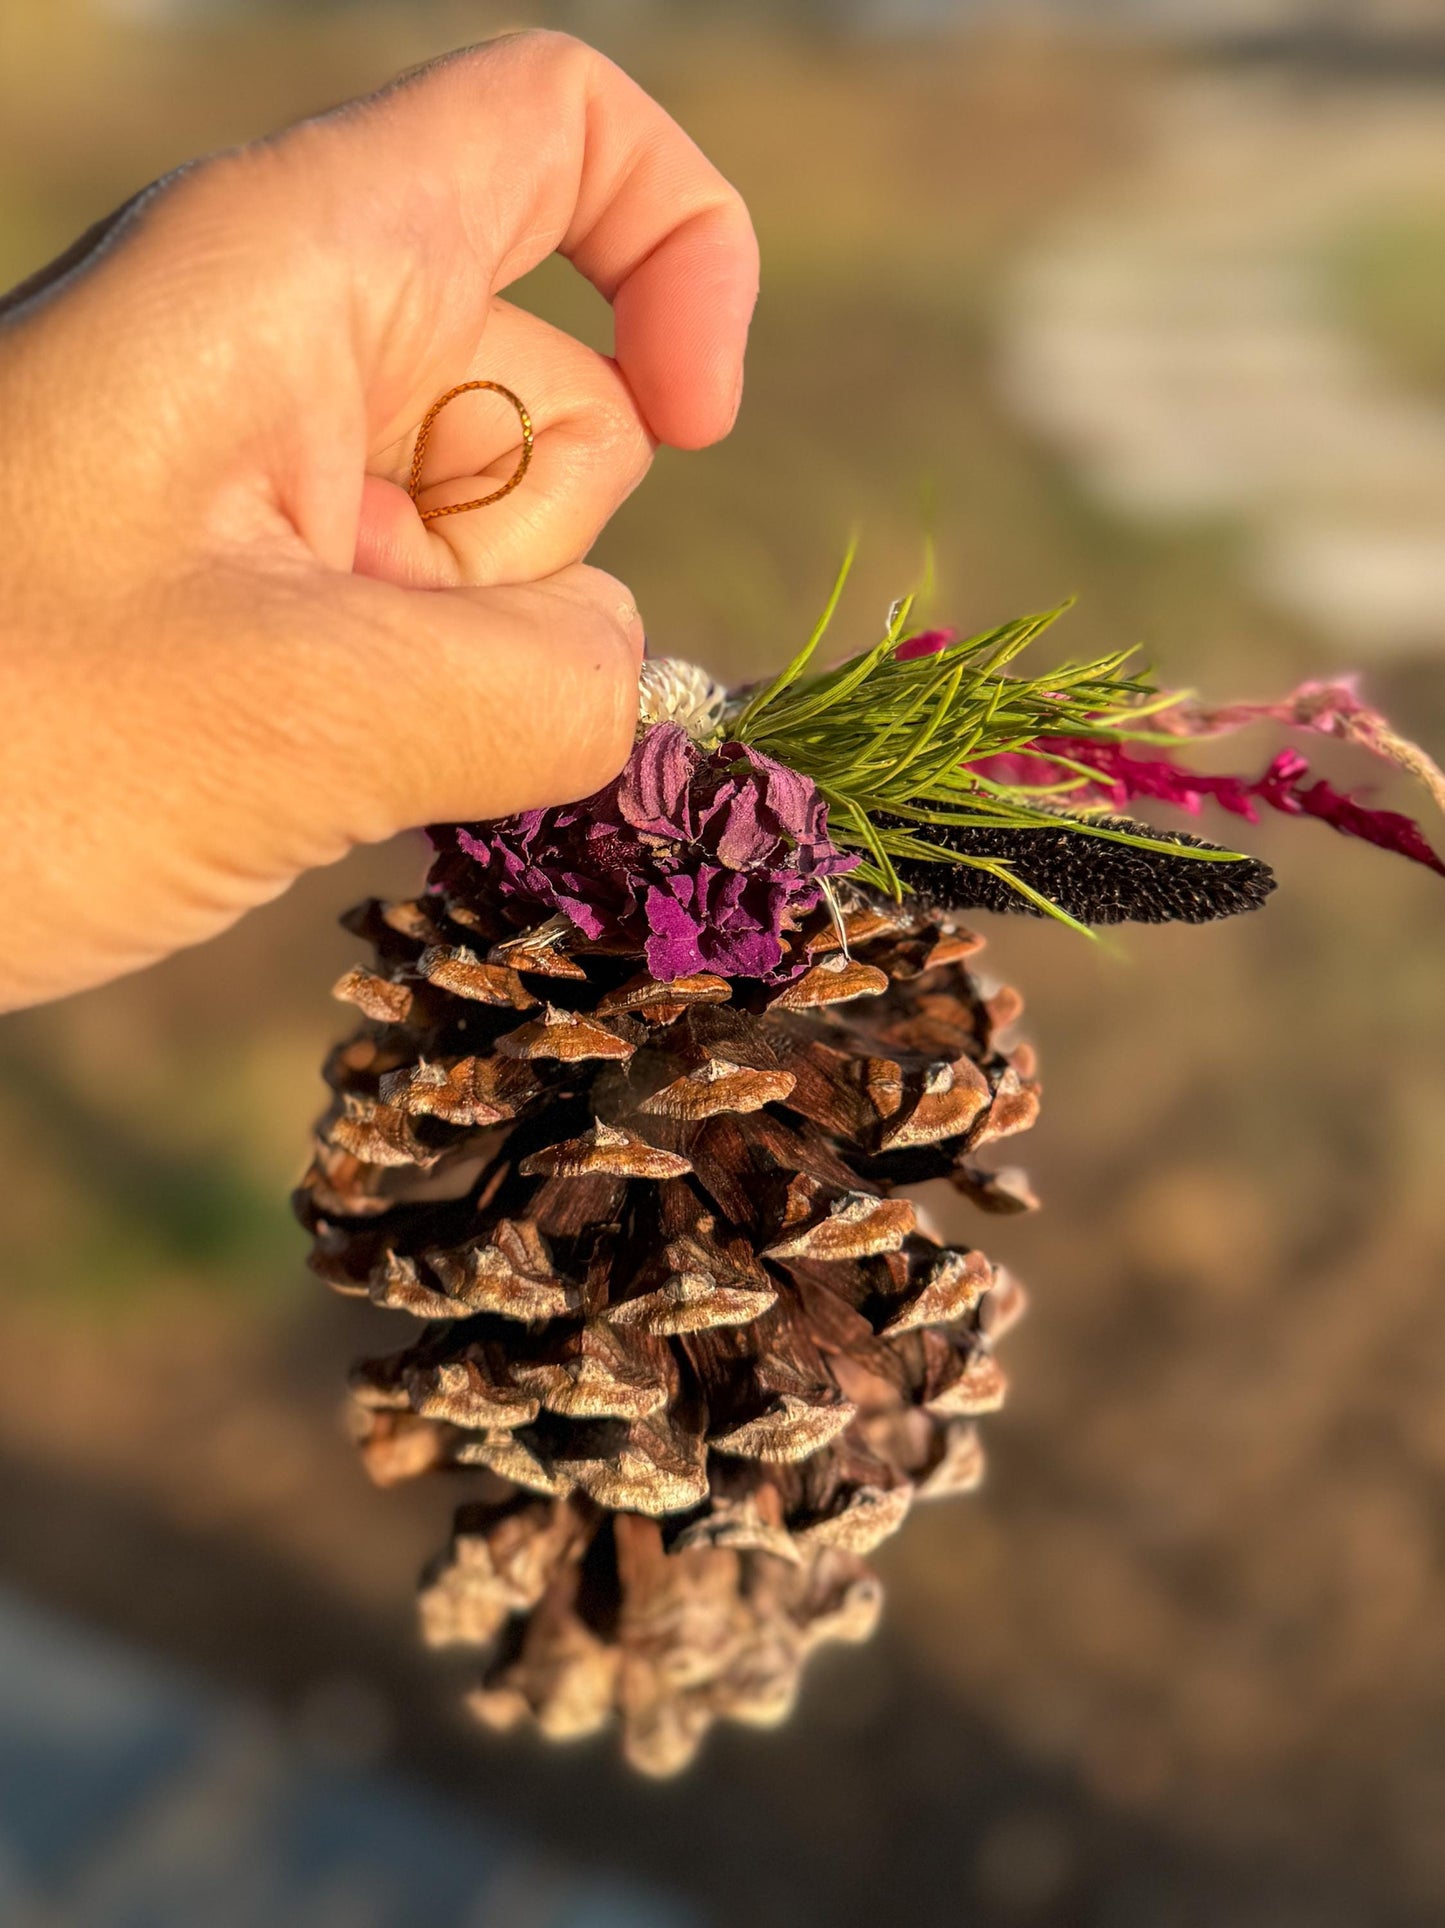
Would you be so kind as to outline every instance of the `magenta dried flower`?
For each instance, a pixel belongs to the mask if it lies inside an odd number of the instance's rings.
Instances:
[[[956,628],[937,628],[916,633],[900,643],[895,652],[896,661],[907,661],[925,658],[940,653],[957,640],[959,633]]]
[[[1097,812],[1103,805],[1119,813],[1140,800],[1155,801],[1197,817],[1206,800],[1247,821],[1258,821],[1260,804],[1290,816],[1314,816],[1338,832],[1393,851],[1445,876],[1445,861],[1433,850],[1419,824],[1403,813],[1373,806],[1314,775],[1306,758],[1295,750],[1280,751],[1259,776],[1199,772],[1182,763],[1167,740],[1211,739],[1265,721],[1350,743],[1416,778],[1445,808],[1445,775],[1420,747],[1399,734],[1382,714],[1364,702],[1353,679],[1304,683],[1280,701],[1211,706],[1181,694],[1140,713],[1159,747],[1142,754],[1140,741],[1129,742],[1128,715],[1076,717],[1075,725],[1101,724],[1098,735],[1045,730],[1027,742],[967,761],[960,768],[1026,806]],[[892,652],[898,664],[938,656],[957,643],[955,631],[935,628],[906,638]],[[947,840],[958,854],[995,855],[993,840],[952,833]],[[1045,701],[1059,700],[1045,689]]]
[[[1304,682],[1281,701],[1210,707],[1191,697],[1182,698],[1160,712],[1155,725],[1164,732],[1185,737],[1210,737],[1229,733],[1259,721],[1270,721],[1353,744],[1420,781],[1441,808],[1445,808],[1445,774],[1423,749],[1396,731],[1385,716],[1363,701],[1353,677],[1329,682]]]
[[[1249,822],[1259,821],[1258,803],[1287,815],[1316,817],[1340,833],[1394,851],[1445,876],[1445,865],[1429,844],[1418,823],[1402,813],[1365,804],[1320,778],[1313,779],[1308,759],[1295,750],[1281,750],[1259,777],[1198,772],[1164,756],[1139,756],[1120,744],[1079,739],[1041,737],[1026,751],[990,758],[973,767],[995,781],[1041,787],[1069,780],[1071,772],[1063,765],[1082,765],[1096,775],[1060,799],[1075,806],[1105,802],[1120,810],[1140,800],[1158,801],[1197,817],[1205,800]]]
[[[732,741],[707,754],[677,724],[661,724],[645,733],[618,779],[584,802],[437,833],[478,866],[473,886],[519,920],[561,912],[588,938],[635,943],[644,949],[651,975],[666,981],[702,971],[778,982],[801,967],[785,961],[784,933],[796,928],[821,899],[823,880],[856,867],[859,857],[841,851],[828,836],[826,805],[813,782],[764,755]]]

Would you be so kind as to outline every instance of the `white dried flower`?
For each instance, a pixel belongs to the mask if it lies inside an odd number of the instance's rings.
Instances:
[[[640,674],[638,734],[659,723],[670,722],[681,725],[694,741],[708,746],[720,732],[728,692],[697,665],[676,658],[646,659]]]

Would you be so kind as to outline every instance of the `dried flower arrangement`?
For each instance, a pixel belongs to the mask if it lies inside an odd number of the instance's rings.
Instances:
[[[824,672],[813,668],[843,577],[807,647],[769,685],[730,696],[690,664],[648,663],[635,753],[615,783],[584,802],[492,823],[438,827],[427,888],[414,901],[360,905],[347,924],[376,954],[336,987],[365,1020],[326,1066],[333,1094],[298,1201],[323,1279],[419,1322],[411,1344],[354,1372],[356,1432],[368,1470],[383,1484],[442,1468],[469,1469],[476,1488],[420,1595],[426,1639],[484,1655],[471,1705],[484,1723],[572,1738],[619,1719],[627,1758],[649,1774],[680,1769],[717,1718],[770,1725],[788,1714],[807,1655],[822,1642],[863,1640],[877,1621],[881,1590],[865,1559],[918,1502],[970,1491],[983,1470],[977,1425],[1005,1396],[996,1347],[1023,1305],[1021,1288],[978,1250],[939,1241],[906,1188],[942,1178],[986,1215],[1030,1209],[1027,1181],[986,1161],[992,1145],[1029,1127],[1039,1107],[1033,1054],[1010,1037],[1019,998],[983,992],[968,967],[981,945],[959,912],[1021,910],[1083,928],[1132,920],[1197,922],[1257,907],[1274,884],[1259,861],[1121,814],[1142,799],[1196,813],[1207,801],[1252,822],[1261,807],[1312,817],[1445,873],[1415,822],[1339,792],[1289,748],[1255,778],[1199,774],[1182,760],[1187,745],[1262,720],[1345,740],[1414,773],[1445,806],[1445,777],[1343,683],[1306,686],[1281,704],[1214,709],[1154,687],[1120,655],[1027,678],[1012,668],[1048,615],[969,638],[911,630],[905,601],[875,648]]]

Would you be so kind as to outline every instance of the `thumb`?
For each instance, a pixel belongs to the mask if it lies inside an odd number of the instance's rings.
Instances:
[[[487,589],[414,590],[318,570],[232,569],[216,562],[123,625],[69,625],[38,650],[17,653],[7,696],[14,763],[0,759],[0,804],[8,835],[0,844],[0,890],[9,908],[0,959],[0,1009],[82,989],[209,937],[286,887],[300,872],[416,824],[491,817],[586,795],[609,781],[625,763],[635,730],[642,627],[623,585],[580,564],[537,584]]]
[[[599,570],[578,564],[538,583],[482,589],[410,590],[358,577],[332,579],[325,618],[330,673],[341,681],[319,749],[320,769],[335,805],[333,828],[349,842],[372,841],[427,822],[488,818],[585,797],[612,779],[627,759],[635,734],[643,635],[641,621],[626,586]]]

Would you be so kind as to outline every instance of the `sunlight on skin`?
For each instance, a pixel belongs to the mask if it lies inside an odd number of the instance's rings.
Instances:
[[[448,58],[362,101],[166,178],[13,296],[0,317],[0,412],[13,432],[0,486],[7,530],[0,585],[12,637],[0,674],[11,735],[0,784],[7,837],[0,878],[11,906],[0,964],[0,1009],[90,986],[209,936],[316,864],[426,820],[490,816],[591,792],[620,768],[632,738],[642,626],[627,589],[581,562],[607,519],[643,477],[657,442],[698,449],[727,434],[735,415],[757,278],[757,249],[743,202],[662,109],[605,59],[565,36],[523,33]],[[438,393],[480,375],[522,394],[536,424],[536,456],[525,487],[481,514],[423,523],[405,490],[416,426]],[[515,463],[517,419],[478,401],[438,420],[422,504],[480,495]],[[558,250],[613,304],[617,359],[606,358],[494,296]]]

